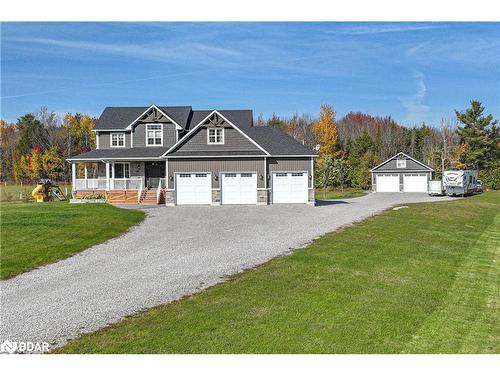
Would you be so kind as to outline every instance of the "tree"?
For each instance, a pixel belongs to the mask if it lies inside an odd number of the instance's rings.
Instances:
[[[462,112],[455,111],[457,119],[462,126],[457,127],[457,133],[462,144],[467,145],[468,153],[463,155],[463,163],[465,168],[470,168],[479,169],[486,165],[488,161],[488,156],[495,147],[491,132],[496,132],[496,121],[493,121],[493,115],[483,116],[484,108],[479,100],[471,100],[471,107]]]
[[[321,108],[319,120],[313,126],[312,130],[320,146],[319,155],[320,160],[330,154],[334,159],[340,155],[340,146],[334,109],[329,105],[323,105]]]
[[[20,132],[20,137],[18,147],[18,149],[22,155],[26,155],[32,149],[37,146],[43,148],[47,148],[47,141],[46,132],[41,122],[37,120],[33,114],[30,113],[25,115],[18,119],[17,126]]]
[[[14,124],[8,124],[4,121],[0,119],[0,180],[4,181],[13,179],[14,172],[13,167],[13,163],[15,159],[16,155],[17,143],[18,145],[19,132]]]
[[[267,124],[268,126],[275,127],[282,129],[286,126],[285,122],[278,117],[274,112],[270,119],[268,119]]]

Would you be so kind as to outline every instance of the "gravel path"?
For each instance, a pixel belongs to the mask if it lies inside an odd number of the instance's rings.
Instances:
[[[91,332],[141,310],[174,300],[220,282],[226,276],[260,264],[291,249],[301,247],[316,237],[340,227],[368,217],[397,204],[448,199],[432,197],[423,194],[384,194],[378,193],[359,198],[321,203],[315,207],[303,205],[269,206],[169,207],[149,208],[147,219],[128,233],[64,260],[0,282],[1,304],[0,341],[47,341],[52,345],[60,345],[84,332]]]

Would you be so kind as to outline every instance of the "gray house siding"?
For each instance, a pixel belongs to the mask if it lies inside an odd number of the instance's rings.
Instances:
[[[270,175],[269,184],[269,188],[272,188],[272,172],[303,172],[307,171],[308,175],[312,177],[311,164],[311,157],[306,157],[304,158],[268,158],[268,174]],[[311,188],[313,183],[312,178],[308,178],[308,187]]]
[[[261,150],[237,130],[231,127],[224,127],[224,144],[207,144],[207,127],[200,127],[186,142],[179,147],[176,151],[248,151]]]
[[[148,146],[146,143],[146,123],[139,123],[134,127],[133,136],[133,147],[157,147],[155,146]],[[163,147],[170,147],[177,142],[177,131],[173,123],[163,123]]]
[[[111,148],[111,133],[124,133],[124,132],[117,131],[115,132],[96,132],[96,137],[98,137],[99,150],[100,149],[107,149]],[[125,148],[129,148],[131,147],[130,134],[131,133],[125,132],[125,144]]]
[[[194,173],[198,172],[203,173],[208,172],[212,173],[212,188],[216,189],[220,188],[219,182],[221,178],[220,175],[221,172],[257,172],[257,188],[265,188],[265,173],[264,158],[246,158],[242,159],[228,158],[221,158],[213,159],[199,158],[197,159],[168,159],[168,189],[174,189],[175,173]],[[261,174],[263,178],[260,178]]]

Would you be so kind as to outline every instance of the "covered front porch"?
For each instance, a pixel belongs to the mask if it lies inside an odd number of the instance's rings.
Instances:
[[[114,203],[150,203],[149,204],[160,203],[166,183],[165,176],[165,161],[159,161],[111,160],[96,160],[88,161],[71,161],[72,167],[72,192],[73,198],[79,198],[89,196],[98,196],[105,197],[107,202]]]

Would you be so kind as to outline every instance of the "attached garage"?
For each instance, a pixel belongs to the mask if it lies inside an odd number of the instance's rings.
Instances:
[[[376,192],[397,192],[420,193],[428,193],[428,182],[432,177],[433,169],[421,162],[403,153],[398,153],[372,169],[371,168],[372,178],[372,190]]]
[[[308,174],[304,172],[278,172],[272,174],[272,182],[273,190],[272,188],[273,203],[308,203]]]
[[[399,183],[399,174],[380,174],[376,175],[376,180],[377,192],[399,192],[400,188]]]
[[[426,193],[428,190],[428,178],[426,174],[403,174],[403,192],[422,192]]]
[[[176,200],[178,205],[209,205],[212,203],[211,190],[211,177],[210,173],[178,173],[176,176]]]
[[[222,204],[257,204],[257,173],[221,173],[221,196]]]

